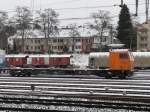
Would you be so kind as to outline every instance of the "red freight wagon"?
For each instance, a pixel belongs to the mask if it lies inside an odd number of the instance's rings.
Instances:
[[[5,58],[5,60],[8,65],[17,66],[22,66],[26,64],[27,62],[27,60],[26,55],[6,55]]]
[[[69,65],[70,63],[70,57],[64,57],[59,59],[59,64],[62,65]]]
[[[29,56],[28,60],[29,60],[30,60],[30,64],[29,61],[28,62],[28,64],[32,65],[33,66],[37,66],[38,67],[46,65],[45,64],[45,62],[44,55],[29,55]]]
[[[70,65],[70,61],[71,55],[49,55],[49,65],[57,66],[61,67],[65,67],[69,65]]]
[[[70,65],[70,61],[71,55],[59,55],[61,54],[56,55],[54,54],[50,55],[46,54],[47,55],[40,54],[36,55],[38,54],[35,55],[23,54],[22,55],[18,54],[19,55],[7,55],[5,56],[7,64],[10,65],[23,67],[23,65],[30,65],[36,67],[68,67],[66,66]]]

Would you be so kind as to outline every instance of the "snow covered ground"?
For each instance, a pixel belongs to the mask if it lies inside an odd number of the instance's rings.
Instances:
[[[88,58],[89,60],[89,54],[72,54],[73,57],[71,59],[71,64],[80,68],[86,68],[87,65],[88,67],[88,61],[89,63]]]

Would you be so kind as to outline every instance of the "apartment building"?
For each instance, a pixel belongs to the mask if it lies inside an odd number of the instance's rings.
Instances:
[[[99,37],[98,37],[96,32],[91,30],[92,29],[88,29],[88,32],[86,28],[81,28],[80,31],[80,36],[70,37],[69,34],[69,30],[67,29],[63,30],[62,29],[58,35],[50,37],[51,38],[44,38],[44,36],[39,33],[37,32],[39,31],[34,32],[34,31],[24,37],[24,45],[22,45],[22,40],[21,36],[18,36],[17,34],[8,40],[11,46],[13,46],[14,41],[15,42],[18,52],[20,52],[24,51],[24,53],[65,53],[63,52],[72,53],[88,53],[95,50],[92,49],[94,48],[99,50],[96,51],[100,51],[100,48],[110,43],[111,40],[109,35],[109,31],[106,31],[106,33],[104,33],[102,39],[101,37],[101,41]],[[101,45],[103,46],[100,46]]]
[[[26,53],[44,53],[46,49],[46,45],[45,44],[47,41],[47,39],[37,38],[24,38],[24,47],[22,44],[22,39],[21,38],[17,38],[13,40],[15,41],[18,51],[21,52],[22,52],[22,48],[25,54]]]
[[[139,26],[138,25],[137,34],[137,50],[140,51],[150,51],[150,21],[146,22],[148,23],[144,23]]]
[[[56,53],[71,52],[72,50],[72,43],[71,38],[68,38],[64,37],[66,38],[60,37],[52,37],[54,38],[49,38],[48,41],[48,52],[51,53]]]
[[[70,53],[74,53],[72,52],[79,53],[86,53],[90,52],[92,43],[93,41],[92,37],[55,37],[51,38],[25,38],[24,41],[24,47],[22,44],[22,40],[21,38],[17,38],[13,40],[15,41],[18,51],[21,52],[22,52],[22,46],[23,48],[24,53],[65,53],[63,52]]]

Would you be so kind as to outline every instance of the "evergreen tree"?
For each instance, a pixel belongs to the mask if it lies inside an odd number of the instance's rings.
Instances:
[[[134,50],[136,49],[136,42],[137,44],[136,37],[137,39],[136,34],[136,29],[133,27],[132,22],[130,17],[130,13],[128,8],[127,5],[124,4],[121,10],[119,17],[118,28],[117,27],[118,32],[117,37],[121,43],[125,44],[125,48],[128,48]]]

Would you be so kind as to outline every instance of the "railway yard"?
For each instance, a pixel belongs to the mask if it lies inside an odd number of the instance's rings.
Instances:
[[[9,111],[29,111],[54,112],[52,111],[61,112],[105,112],[109,111],[114,112],[130,112],[141,111],[145,112],[146,111],[150,111],[150,75],[150,70],[139,70],[134,73],[134,75],[124,80],[121,80],[116,78],[110,79],[106,79],[93,75],[64,75],[58,76],[60,75],[40,74],[35,76],[29,77],[11,77],[7,74],[1,73],[0,82],[0,110]]]
[[[131,3],[124,0],[120,0],[112,2],[105,0],[95,0],[90,1],[84,0],[31,0],[25,2],[25,0],[19,1],[15,0],[11,1],[6,0],[1,2],[0,21],[0,82],[0,112],[150,112],[150,39],[149,0],[142,1],[134,0]],[[144,21],[142,16],[146,17]],[[119,19],[115,19],[118,15]]]

